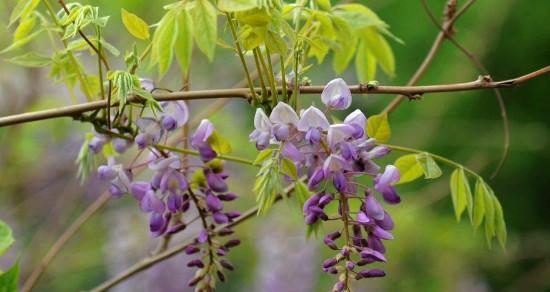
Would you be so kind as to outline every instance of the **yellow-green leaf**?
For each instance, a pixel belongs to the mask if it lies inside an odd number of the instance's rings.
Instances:
[[[504,249],[506,244],[507,236],[506,224],[504,218],[502,207],[497,197],[493,194],[493,198],[495,210],[495,229],[498,241],[502,249]]]
[[[271,20],[272,16],[264,9],[255,8],[250,10],[239,12],[235,14],[236,19],[241,23],[256,27],[257,26],[265,26],[269,24]]]
[[[18,20],[19,18],[24,19],[31,14],[40,2],[40,0],[19,0],[17,4],[11,14],[9,24],[10,26]]]
[[[231,146],[228,140],[220,136],[217,131],[214,131],[210,137],[208,138],[208,142],[212,149],[219,154],[227,154],[231,152],[232,150]]]
[[[222,11],[230,12],[234,12],[248,10],[254,8],[258,6],[258,1],[256,0],[219,0],[218,3],[218,8]]]
[[[263,163],[267,158],[271,157],[272,153],[273,153],[274,149],[270,148],[267,148],[258,153],[258,154],[254,162],[255,165],[259,165]]]
[[[469,183],[467,178],[462,167],[461,167],[454,170],[451,176],[450,183],[451,195],[457,221],[460,221],[461,216],[464,210],[468,209],[470,220],[472,220],[473,199]]]
[[[49,65],[54,61],[50,58],[45,56],[42,56],[33,52],[22,55],[14,57],[5,61],[7,61],[14,64],[26,67],[44,67]]]
[[[121,11],[122,20],[124,25],[129,32],[135,37],[139,39],[145,40],[150,37],[149,28],[148,24],[142,19],[138,16],[134,14],[129,12],[123,8]]]
[[[178,28],[177,23],[175,18],[176,14],[175,10],[171,10],[164,16],[159,25],[155,34],[153,42],[153,49],[155,56],[158,60],[158,67],[160,78],[168,71],[173,59],[173,51],[176,41],[178,32]]]
[[[286,43],[282,37],[278,34],[272,31],[268,31],[267,30],[265,43],[266,45],[272,53],[276,53],[282,55],[282,56],[286,56],[286,52],[288,48],[287,44]]]
[[[175,46],[176,52],[176,58],[183,72],[187,74],[191,61],[193,45],[193,23],[191,17],[186,9],[182,9],[178,14],[177,18],[178,26],[178,34]]]
[[[495,210],[493,196],[492,191],[489,189],[491,188],[484,183],[484,190],[485,188],[484,194],[485,216],[485,234],[488,246],[491,247],[492,238],[495,234]]]
[[[15,42],[24,38],[29,35],[29,34],[35,26],[36,22],[36,17],[34,16],[30,16],[22,21],[19,25],[14,33],[13,41]]]
[[[312,192],[311,193],[305,183],[301,180],[297,180],[295,183],[294,193],[300,207],[302,207],[306,200],[311,196]]]
[[[364,40],[361,40],[357,43],[359,44],[357,49],[355,61],[356,74],[359,81],[362,82],[366,82],[374,79],[376,74],[376,68],[377,62],[374,56],[366,46]]]
[[[194,24],[194,37],[199,48],[208,58],[211,62],[213,60],[217,38],[217,16],[215,7],[207,0],[197,0],[195,5],[191,11]]]
[[[485,198],[485,188],[484,183],[481,178],[478,178],[476,182],[475,189],[475,197],[473,213],[473,223],[475,228],[477,229],[481,224],[483,220],[485,213],[485,202],[484,204]]]
[[[362,36],[368,49],[377,60],[385,73],[390,76],[394,76],[395,68],[395,59],[391,48],[382,35],[381,35],[373,28],[367,28],[363,30]]]
[[[286,158],[283,158],[281,161],[281,171],[288,176],[293,179],[297,179],[298,177],[297,169],[296,166],[293,161],[290,160]]]
[[[427,153],[421,153],[416,155],[416,158],[418,162],[422,168],[424,175],[426,179],[434,179],[439,177],[442,175],[442,171],[432,157]]]
[[[415,154],[410,154],[399,157],[394,163],[394,166],[399,169],[400,175],[400,180],[396,184],[401,184],[409,182],[417,179],[423,175],[423,170],[418,162]]]
[[[379,142],[383,143],[388,142],[391,136],[391,130],[388,122],[388,118],[386,112],[381,114],[373,115],[368,118],[367,125],[367,132],[369,137],[374,138]]]

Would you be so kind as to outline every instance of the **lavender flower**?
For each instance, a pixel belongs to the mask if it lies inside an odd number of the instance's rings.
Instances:
[[[325,87],[321,95],[322,102],[328,107],[334,109],[343,110],[348,108],[351,104],[352,99],[351,92],[348,86],[344,80],[340,78],[336,78],[338,79],[331,80]]]
[[[271,136],[272,127],[272,123],[262,109],[258,108],[255,115],[254,122],[255,130],[251,133],[249,137],[251,141],[256,141],[256,146],[258,150],[262,150],[266,148],[269,144]]]

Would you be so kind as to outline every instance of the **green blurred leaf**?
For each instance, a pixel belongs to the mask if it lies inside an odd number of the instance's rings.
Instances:
[[[17,4],[12,12],[11,17],[10,15],[9,26],[10,26],[14,23],[20,18],[24,19],[28,16],[30,15],[40,2],[40,0],[18,0]]]
[[[481,178],[478,178],[476,182],[475,189],[475,197],[473,213],[473,223],[475,228],[477,229],[481,224],[483,220],[485,213],[485,184],[482,180]]]
[[[232,151],[231,146],[228,140],[220,136],[218,132],[216,131],[215,131],[209,136],[208,141],[209,145],[211,146],[213,150],[219,154],[227,154],[231,152]]]
[[[373,115],[368,118],[367,125],[367,132],[369,137],[375,138],[377,142],[383,143],[388,142],[391,136],[391,131],[388,120],[388,117],[386,113],[381,114]]]
[[[48,66],[48,65],[52,64],[53,60],[51,58],[44,56],[38,54],[33,52],[31,52],[26,54],[14,57],[6,60],[8,62],[18,65],[26,67],[35,67],[35,68]]]
[[[416,158],[419,164],[422,168],[424,175],[426,179],[434,179],[439,177],[442,175],[442,171],[434,160],[429,154],[424,152],[416,155]]]
[[[239,12],[235,14],[236,19],[241,23],[249,25],[254,27],[259,26],[266,26],[271,22],[272,16],[264,9],[255,8],[250,10]]]
[[[219,9],[222,11],[231,12],[235,12],[247,10],[254,8],[258,6],[258,1],[256,0],[219,0],[217,4]]]
[[[33,33],[14,42],[12,44],[1,51],[0,50],[0,54],[3,54],[17,49],[21,47],[31,41],[35,38],[42,32],[46,29],[39,29]]]
[[[493,197],[492,192],[488,186],[484,182],[484,187],[485,191],[484,191],[485,225],[485,235],[488,246],[491,247],[492,243],[492,237],[495,236],[495,210]]]
[[[286,56],[286,54],[288,47],[287,43],[284,40],[280,35],[272,31],[267,31],[266,36],[265,43],[266,45],[272,53],[276,53],[281,55],[282,56]]]
[[[173,59],[173,53],[178,33],[178,24],[176,21],[176,10],[169,10],[160,22],[153,38],[153,47],[154,55],[158,64],[159,78],[162,78],[169,69]]]
[[[305,201],[312,195],[312,192],[310,192],[306,184],[301,180],[296,180],[294,189],[294,193],[300,208],[304,205]]]
[[[139,39],[145,40],[150,37],[149,28],[148,24],[142,19],[138,16],[134,14],[129,12],[122,7],[121,14],[122,20],[124,25],[129,32],[135,37]]]
[[[12,235],[12,231],[11,229],[4,221],[0,220],[0,255],[4,254],[7,250],[14,242],[15,241]]]
[[[460,221],[461,215],[467,207],[470,220],[472,222],[473,199],[469,183],[467,178],[462,167],[461,167],[454,170],[452,174],[450,179],[450,183],[451,195],[457,221]]]
[[[19,261],[17,261],[7,272],[3,273],[0,274],[0,292],[17,292],[18,290],[19,272]]]
[[[366,46],[364,40],[358,40],[358,46],[356,54],[355,62],[355,66],[357,77],[360,82],[366,82],[374,79],[376,74],[376,67],[377,63],[375,57]]]
[[[495,210],[495,222],[496,234],[499,244],[503,250],[504,249],[505,249],[507,237],[506,223],[505,222],[503,211],[502,207],[497,197],[493,194],[493,198]]]
[[[13,41],[15,42],[24,38],[29,35],[29,34],[35,26],[36,22],[36,17],[34,16],[30,16],[22,21],[19,25],[14,33]]]
[[[391,48],[384,38],[375,29],[371,28],[367,28],[362,31],[361,35],[365,42],[365,44],[374,57],[375,57],[383,70],[389,76],[393,77],[395,72],[395,59]]]
[[[266,149],[265,149],[258,153],[258,154],[253,164],[260,165],[267,159],[272,156],[272,154],[274,151],[274,149],[270,148]]]
[[[213,60],[217,39],[217,16],[215,7],[207,0],[197,0],[195,5],[191,11],[194,24],[194,36],[199,48],[208,58],[211,62]]]
[[[332,18],[335,28],[335,32],[336,40],[339,45],[339,48],[334,49],[333,66],[335,73],[342,74],[349,65],[355,54],[358,43],[358,38],[353,34],[352,30],[347,21],[337,16],[333,16]]]
[[[181,9],[177,16],[178,30],[178,34],[175,45],[176,53],[176,58],[181,68],[182,72],[187,74],[191,61],[193,46],[193,22],[191,17],[186,9]]]
[[[401,184],[416,180],[422,176],[424,172],[416,157],[416,154],[408,154],[398,158],[394,163],[394,166],[399,169],[400,175],[400,180],[396,184]]]
[[[281,171],[285,174],[289,176],[291,178],[295,180],[298,178],[298,175],[296,166],[292,160],[285,158],[284,157],[281,161]]]

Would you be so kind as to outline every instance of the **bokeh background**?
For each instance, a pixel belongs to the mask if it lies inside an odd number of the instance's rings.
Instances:
[[[497,248],[487,249],[482,232],[475,233],[466,220],[457,224],[453,213],[448,184],[451,169],[444,167],[445,176],[433,181],[420,180],[399,188],[403,198],[402,205],[388,207],[396,222],[395,240],[388,243],[387,277],[363,281],[356,291],[550,291],[550,177],[548,173],[550,162],[550,77],[544,76],[515,88],[502,90],[509,113],[512,139],[509,158],[500,174],[489,182],[502,203],[509,230],[509,242],[505,252]],[[75,177],[75,157],[89,127],[65,118],[0,129],[0,218],[12,225],[17,243],[0,261],[0,270],[8,267],[17,257],[21,258],[23,280],[62,232],[107,187],[92,178],[82,185]],[[491,90],[427,95],[419,102],[404,102],[390,117],[393,134],[391,143],[421,149],[446,156],[463,163],[488,178],[496,166],[503,148],[503,129],[497,102]],[[314,238],[305,240],[305,228],[298,208],[292,201],[275,206],[267,216],[256,218],[237,227],[237,234],[244,242],[229,255],[238,269],[229,275],[229,282],[218,286],[219,291],[328,291],[336,279],[321,272],[320,264],[331,253]],[[151,251],[159,240],[149,238],[146,217],[131,197],[110,202],[90,219],[54,260],[36,287],[35,291],[74,291],[91,288],[129,266]],[[550,2],[546,0],[480,0],[458,21],[456,39],[476,54],[497,80],[518,76],[548,65],[550,58]],[[378,75],[381,84],[404,85],[427,53],[437,33],[436,27],[430,22],[419,1],[373,0],[364,2],[390,24],[392,32],[404,40],[404,45],[393,43],[398,72],[393,79]],[[62,85],[52,83],[45,70],[19,68],[0,60],[0,116],[70,104],[71,100]],[[116,287],[111,291],[187,291],[185,284],[194,272],[185,267],[185,256],[177,256]],[[225,49],[218,48],[214,64],[197,52],[193,56],[191,83],[192,89],[225,88],[239,81],[242,75],[237,58]],[[162,5],[170,1],[128,0],[83,1],[101,7],[102,13],[111,17],[105,38],[123,50],[134,41],[124,29],[120,17],[122,6],[154,24],[162,14]],[[253,110],[241,101],[232,101],[212,117],[213,123],[232,141],[235,155],[254,158],[257,152],[247,138],[252,126]],[[449,43],[445,43],[420,84],[428,84],[470,81],[480,74],[465,56]],[[251,191],[255,170],[229,163],[231,188],[243,198],[234,207],[243,210],[255,204]],[[379,112],[393,96],[355,96],[354,105],[370,115]],[[11,35],[6,26],[15,0],[0,1],[0,48],[8,45]],[[319,66],[308,75],[315,84],[322,84],[335,76],[328,64]],[[182,87],[175,67],[159,85],[175,89]],[[25,50],[44,50],[48,39],[41,39],[26,46]],[[446,0],[431,0],[430,4],[436,15],[440,15]],[[191,102],[192,112],[196,113],[211,102]],[[350,84],[356,81],[352,69],[343,75]],[[183,240],[184,234],[177,237],[173,243]]]

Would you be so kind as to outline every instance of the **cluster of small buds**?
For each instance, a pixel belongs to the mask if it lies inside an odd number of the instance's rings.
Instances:
[[[349,280],[352,276],[356,279],[385,276],[384,271],[377,269],[356,271],[357,267],[376,262],[385,262],[383,240],[394,239],[389,232],[393,227],[393,220],[376,199],[373,189],[356,181],[357,177],[368,176],[373,178],[374,188],[388,204],[397,204],[401,200],[393,185],[400,179],[399,171],[393,165],[387,165],[381,174],[381,167],[374,161],[390,153],[389,149],[366,134],[367,117],[359,110],[355,110],[345,118],[343,122],[331,124],[323,111],[313,106],[301,111],[299,116],[293,108],[280,101],[273,109],[269,117],[261,109],[257,109],[254,122],[256,129],[250,134],[250,139],[255,142],[258,149],[262,150],[274,144],[281,148],[281,156],[294,162],[298,172],[307,175],[308,188],[315,192],[304,204],[303,208],[305,224],[310,225],[329,220],[341,220],[344,224],[342,230],[328,234],[323,240],[329,248],[340,251],[338,255],[324,262],[323,267],[324,272],[341,275],[340,280],[334,287],[334,291],[349,291]],[[352,97],[348,86],[343,79],[334,79],[328,83],[322,93],[321,98],[326,107],[325,113],[331,110],[345,110],[351,105]],[[338,214],[327,214],[324,208],[335,200],[338,200]],[[361,204],[359,210],[350,210],[349,200],[360,200]],[[340,237],[344,244],[336,244]],[[356,195],[364,191],[365,197]]]
[[[117,163],[114,155],[108,158],[107,164],[98,167],[98,177],[111,183],[109,190],[114,197],[118,198],[125,194],[130,194],[137,200],[142,211],[149,214],[149,229],[153,237],[180,232],[187,227],[181,215],[195,208],[203,227],[195,242],[185,249],[185,254],[200,254],[200,256],[188,262],[186,266],[199,268],[196,275],[190,282],[189,286],[196,286],[197,291],[211,291],[215,284],[216,275],[221,282],[225,280],[224,270],[234,270],[233,266],[225,257],[230,249],[240,244],[239,239],[232,239],[222,243],[216,239],[233,234],[233,230],[223,226],[241,215],[238,211],[224,211],[224,202],[232,201],[238,198],[236,194],[228,191],[227,179],[228,175],[224,170],[224,164],[210,144],[209,139],[215,132],[214,124],[204,118],[190,139],[190,145],[200,153],[200,164],[190,165],[187,159],[156,146],[166,139],[170,133],[187,123],[189,114],[186,104],[180,101],[162,103],[163,110],[155,118],[145,117],[137,119],[135,123],[139,131],[134,140],[140,153],[147,152],[148,156],[146,162],[139,165],[130,165],[128,169]],[[98,153],[110,142],[116,152],[123,153],[133,145],[132,140],[96,133],[88,145],[91,153]],[[132,169],[146,165],[151,173],[149,181],[133,181]]]

